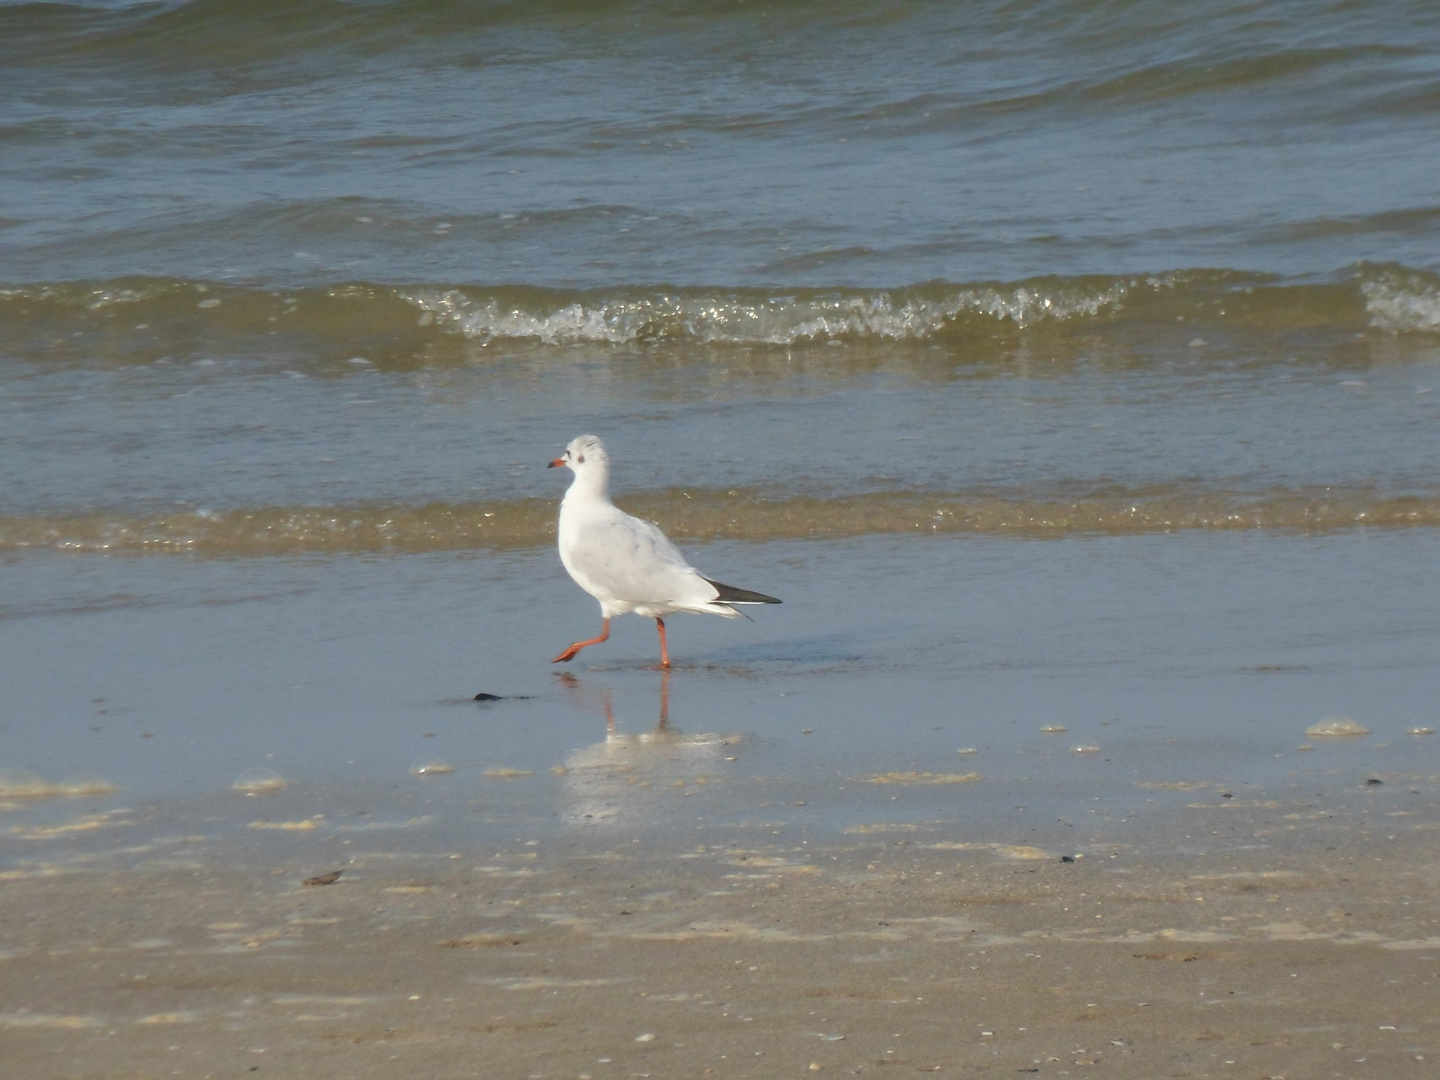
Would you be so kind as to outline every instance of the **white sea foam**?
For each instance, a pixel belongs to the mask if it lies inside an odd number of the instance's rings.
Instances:
[[[1121,307],[1131,285],[1118,281],[1102,289],[1033,286],[961,288],[948,295],[897,297],[888,292],[774,297],[757,300],[731,294],[692,295],[656,294],[648,297],[603,299],[593,303],[573,301],[538,312],[490,299],[478,300],[459,290],[417,292],[405,298],[421,310],[422,324],[438,324],[479,341],[527,339],[550,345],[594,343],[625,344],[658,339],[686,339],[708,343],[790,345],[803,342],[849,339],[923,340],[934,336],[968,315],[1026,327],[1042,322],[1092,316]]]
[[[1411,274],[1389,273],[1378,279],[1362,283],[1361,288],[1370,322],[1376,328],[1398,333],[1411,332],[1440,332],[1440,288],[1434,280]]]

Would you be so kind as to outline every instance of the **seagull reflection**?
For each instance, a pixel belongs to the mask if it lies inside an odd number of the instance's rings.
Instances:
[[[688,734],[672,728],[669,715],[669,670],[660,674],[658,718],[652,731],[637,733],[621,732],[615,718],[610,688],[591,688],[570,672],[558,675],[576,704],[588,711],[596,708],[605,717],[606,735],[604,741],[572,751],[564,761],[562,819],[574,826],[656,824],[675,819],[680,800],[719,780],[726,756],[733,756],[732,747],[740,741],[740,735]]]

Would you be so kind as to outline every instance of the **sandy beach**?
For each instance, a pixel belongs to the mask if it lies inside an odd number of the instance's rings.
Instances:
[[[0,1039],[7,1076],[33,1078],[292,1076],[335,1077],[761,1077],[894,1074],[1155,1077],[1431,1077],[1440,1048],[1440,919],[1434,905],[1440,849],[1434,779],[1399,794],[1377,784],[1331,797],[1255,806],[1214,797],[1173,813],[1149,850],[1095,843],[1069,855],[1028,845],[953,839],[956,830],[894,825],[816,845],[757,828],[683,851],[631,839],[607,845],[584,837],[503,847],[482,857],[463,852],[360,852],[340,864],[272,842],[238,849],[193,837],[166,837],[84,865],[60,861],[5,872],[0,932]],[[303,882],[335,868],[344,872],[328,886]]]

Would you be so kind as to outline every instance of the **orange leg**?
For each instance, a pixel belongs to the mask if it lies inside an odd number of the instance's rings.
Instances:
[[[661,654],[661,663],[660,665],[662,669],[670,669],[670,663],[666,641],[665,624],[661,618],[656,617],[656,621],[658,629]]]
[[[602,632],[598,637],[574,643],[552,661],[552,663],[567,662],[574,658],[582,649],[588,646],[606,641],[609,635],[609,618],[604,618]]]

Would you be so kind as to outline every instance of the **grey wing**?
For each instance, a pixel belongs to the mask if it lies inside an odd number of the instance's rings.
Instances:
[[[587,528],[585,543],[569,553],[575,569],[618,599],[633,603],[668,603],[676,601],[706,603],[716,592],[686,561],[674,544],[653,524],[625,515],[618,515],[614,520]]]

